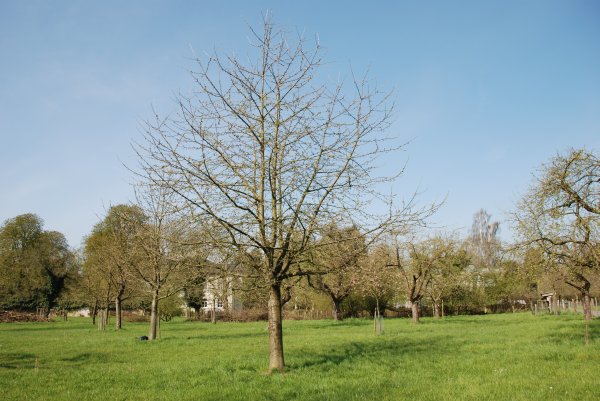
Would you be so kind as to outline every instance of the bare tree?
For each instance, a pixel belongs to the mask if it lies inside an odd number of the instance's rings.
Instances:
[[[189,243],[198,241],[190,234],[189,227],[183,224],[178,218],[177,211],[172,209],[174,203],[170,197],[171,192],[164,188],[138,187],[137,196],[139,205],[144,211],[148,219],[139,231],[135,242],[137,254],[137,263],[131,266],[130,272],[142,285],[151,298],[149,340],[155,340],[159,334],[159,305],[160,301],[183,290],[188,283],[195,280],[205,255],[200,247],[190,248]]]
[[[372,88],[366,79],[353,79],[350,86],[339,83],[329,86],[317,76],[321,61],[318,43],[311,48],[303,38],[290,38],[266,19],[261,33],[252,31],[251,39],[256,56],[255,60],[232,56],[211,55],[207,61],[198,60],[198,69],[191,74],[197,87],[191,95],[178,95],[178,114],[169,118],[159,118],[148,124],[144,142],[136,146],[144,176],[154,185],[168,189],[176,194],[182,207],[186,207],[198,218],[220,226],[228,235],[220,239],[239,250],[240,255],[251,255],[246,263],[254,263],[254,270],[269,287],[269,371],[284,369],[282,326],[282,303],[288,298],[286,289],[298,282],[297,277],[312,274],[302,263],[317,235],[320,222],[351,215],[359,225],[368,222],[369,226],[364,232],[376,231],[400,216],[400,212],[383,207],[385,211],[381,216],[367,215],[368,211],[377,209],[372,202],[385,202],[384,197],[375,190],[385,179],[377,175],[376,157],[393,149],[388,146],[389,140],[382,133],[391,123],[388,96]]]
[[[595,153],[583,150],[571,150],[567,155],[557,155],[548,164],[543,165],[537,180],[520,202],[515,216],[521,241],[521,246],[536,246],[543,250],[554,262],[565,266],[565,282],[579,291],[583,300],[585,320],[590,320],[592,316],[590,300],[591,282],[589,276],[600,271],[600,160]]]

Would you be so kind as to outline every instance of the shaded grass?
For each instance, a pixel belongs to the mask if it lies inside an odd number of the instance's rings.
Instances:
[[[600,320],[590,323],[592,342],[587,347],[583,343],[583,322],[580,315],[542,316],[534,317],[528,314],[452,317],[439,321],[424,319],[422,325],[414,326],[406,319],[385,320],[385,335],[374,337],[371,320],[325,321],[284,321],[284,338],[287,368],[285,374],[265,375],[268,351],[266,323],[198,323],[175,321],[162,325],[163,338],[156,342],[140,342],[137,337],[146,333],[147,323],[130,323],[121,331],[97,332],[88,319],[80,318],[65,322],[0,324],[0,387],[3,400],[249,400],[409,400],[597,400],[596,384],[600,374]]]

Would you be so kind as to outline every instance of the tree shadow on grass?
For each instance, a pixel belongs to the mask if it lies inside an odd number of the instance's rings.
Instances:
[[[363,362],[382,365],[391,364],[395,367],[398,359],[410,357],[420,357],[424,355],[428,357],[451,353],[459,355],[465,342],[457,341],[444,336],[437,336],[417,341],[395,338],[391,339],[381,338],[381,341],[368,341],[344,343],[324,351],[297,351],[289,353],[290,359],[303,360],[303,362],[288,363],[289,370],[295,370],[315,368],[323,370],[338,369],[338,365],[345,363],[359,364]]]
[[[117,362],[114,357],[108,354],[96,352],[86,352],[82,353],[79,353],[71,357],[63,358],[59,360],[74,365],[99,364],[100,363],[113,363]]]
[[[7,369],[13,369],[34,368],[36,365],[36,355],[27,353],[0,353],[0,368]]]

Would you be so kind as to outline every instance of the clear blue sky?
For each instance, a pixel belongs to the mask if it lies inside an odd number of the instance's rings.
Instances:
[[[600,1],[338,1],[95,1],[32,1],[0,0],[0,221],[31,211],[46,221],[46,228],[63,232],[75,248],[111,205],[131,200],[131,175],[121,164],[135,164],[130,142],[139,137],[141,122],[149,117],[152,105],[165,114],[173,109],[173,93],[191,88],[187,73],[193,48],[197,54],[213,50],[243,54],[247,47],[248,25],[260,26],[262,12],[272,10],[275,22],[320,38],[332,71],[348,72],[349,63],[356,72],[368,69],[381,88],[395,88],[397,113],[391,133],[412,141],[404,153],[387,161],[391,164],[409,160],[406,173],[396,191],[408,194],[418,187],[425,191],[422,202],[447,196],[446,204],[434,220],[453,229],[469,228],[474,212],[484,207],[500,222],[529,184],[535,168],[558,152],[574,146],[600,150]],[[505,240],[511,231],[505,226]]]

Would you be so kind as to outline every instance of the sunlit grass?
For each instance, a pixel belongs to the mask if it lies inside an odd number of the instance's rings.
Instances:
[[[533,317],[528,313],[484,316],[450,317],[440,321],[425,318],[420,326],[414,326],[406,319],[389,319],[385,321],[385,335],[374,337],[372,322],[365,320],[328,321],[284,321],[284,336],[287,370],[284,374],[266,375],[268,353],[266,323],[196,323],[179,321],[162,324],[162,340],[155,342],[142,342],[136,338],[147,332],[146,324],[128,323],[122,331],[98,332],[87,319],[72,319],[67,322],[11,324],[0,324],[0,398],[4,400],[353,400],[576,400],[597,400],[600,359],[600,320],[593,321],[590,326],[593,341],[586,347],[583,341],[583,322],[580,315],[543,316]]]

